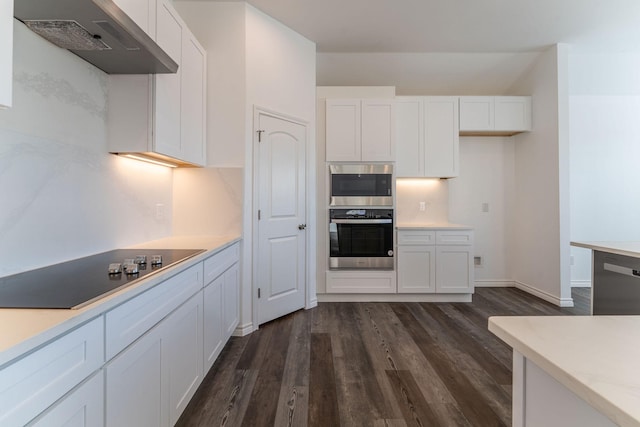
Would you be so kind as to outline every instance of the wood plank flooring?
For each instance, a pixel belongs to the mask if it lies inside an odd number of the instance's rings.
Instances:
[[[575,307],[561,309],[515,288],[477,288],[472,303],[323,303],[311,310],[302,310],[264,325],[248,337],[231,338],[179,421],[177,426],[373,426],[377,427],[434,426],[511,426],[511,349],[487,330],[487,318],[494,315],[577,315],[589,313],[589,288],[573,288]]]

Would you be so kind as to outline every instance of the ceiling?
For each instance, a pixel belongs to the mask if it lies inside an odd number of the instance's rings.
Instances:
[[[572,49],[607,52],[640,52],[640,0],[247,0],[250,4],[316,43],[318,52],[456,52],[460,53],[515,52],[519,53],[541,51],[556,43],[572,44]]]

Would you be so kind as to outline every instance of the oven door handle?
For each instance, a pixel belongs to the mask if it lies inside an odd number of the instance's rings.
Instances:
[[[394,221],[391,219],[331,219],[330,223],[343,224],[390,224]]]

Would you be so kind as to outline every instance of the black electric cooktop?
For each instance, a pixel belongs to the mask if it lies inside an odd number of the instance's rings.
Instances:
[[[0,278],[0,308],[34,308],[77,309],[140,280],[189,258],[204,251],[203,249],[119,249],[38,269]],[[125,259],[133,259],[141,255],[146,255],[147,263],[139,265],[139,273],[130,275],[125,273],[109,274],[109,264],[114,263],[123,263]],[[162,255],[162,264],[152,266],[151,261],[153,255]]]

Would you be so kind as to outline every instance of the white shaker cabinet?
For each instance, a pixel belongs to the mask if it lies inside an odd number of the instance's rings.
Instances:
[[[13,12],[13,0],[0,0],[0,109],[11,107],[12,103],[13,62],[13,27],[14,23]]]
[[[326,161],[393,161],[395,157],[395,103],[393,99],[326,99]]]
[[[459,176],[459,138],[458,115],[458,97],[396,97],[396,177],[422,177],[445,178]]]
[[[189,29],[168,0],[159,0],[156,4],[155,23],[156,33],[154,39],[158,44],[179,66],[177,73],[140,76],[128,75],[109,75],[109,96],[108,129],[109,151],[113,153],[143,153],[144,156],[171,162],[178,165],[195,166],[205,166],[206,137],[206,52]]]
[[[204,304],[204,371],[207,372],[212,366],[227,340],[232,334],[239,322],[239,245],[235,244],[204,260],[204,271],[205,285],[203,294]]]
[[[170,426],[175,423],[200,384],[203,376],[202,361],[202,294],[198,293],[112,360],[106,367],[106,426],[134,425],[138,427]]]
[[[409,293],[470,294],[474,292],[473,260],[473,231],[468,229],[460,230],[437,230],[416,228],[410,229],[398,230],[397,236],[398,242],[398,293]]]
[[[104,426],[104,378],[102,370],[98,372],[85,382],[80,385],[52,407],[47,410],[36,419],[27,425],[27,427],[68,427],[72,426],[81,427],[99,427]]]
[[[531,130],[531,96],[465,96],[460,98],[460,135],[510,135]]]

